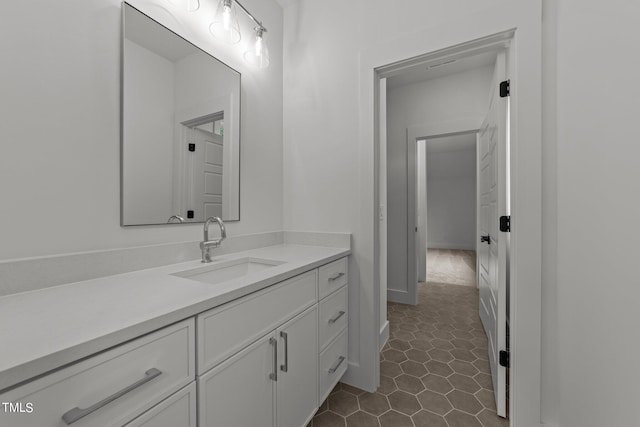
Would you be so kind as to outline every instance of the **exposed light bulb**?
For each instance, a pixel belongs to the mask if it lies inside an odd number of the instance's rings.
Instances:
[[[265,68],[269,66],[270,59],[267,46],[264,37],[265,28],[261,26],[255,28],[256,33],[255,42],[253,48],[246,51],[244,55],[245,60],[252,65],[261,68]]]
[[[224,7],[223,16],[223,28],[227,31],[228,31],[230,27],[231,15],[231,8],[225,5]]]
[[[263,47],[263,41],[262,37],[257,37],[256,39],[255,48],[255,52],[256,56],[260,56],[262,55]]]
[[[223,41],[229,44],[235,44],[239,42],[241,38],[240,29],[236,14],[236,6],[232,0],[220,0],[218,4],[214,18],[209,28],[211,33],[215,38]]]

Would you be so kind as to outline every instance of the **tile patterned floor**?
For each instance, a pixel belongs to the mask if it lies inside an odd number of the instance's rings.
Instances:
[[[307,427],[507,427],[509,422],[497,416],[487,355],[487,340],[478,315],[478,293],[475,287],[432,282],[419,285],[419,305],[413,306],[389,303],[390,339],[381,353],[381,384],[376,393],[368,393],[345,384],[338,384]]]

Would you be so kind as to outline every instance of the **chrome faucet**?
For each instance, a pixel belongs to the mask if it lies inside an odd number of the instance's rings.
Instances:
[[[209,217],[204,224],[204,240],[200,243],[200,247],[202,252],[202,263],[207,263],[211,262],[210,248],[214,247],[219,247],[222,241],[226,239],[226,231],[225,226],[221,218],[217,217]],[[209,225],[213,222],[217,222],[220,228],[221,234],[219,239],[213,240],[209,240]]]

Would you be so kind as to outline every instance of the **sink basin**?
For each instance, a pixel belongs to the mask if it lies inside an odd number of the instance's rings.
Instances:
[[[243,258],[235,260],[224,261],[193,269],[171,274],[175,276],[210,284],[217,284],[242,277],[247,276],[284,263],[283,261],[253,258]]]

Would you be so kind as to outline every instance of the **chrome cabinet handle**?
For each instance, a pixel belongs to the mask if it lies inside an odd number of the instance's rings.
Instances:
[[[332,374],[338,370],[338,369],[345,359],[345,357],[344,356],[340,356],[336,363],[328,370],[329,375],[330,374]]]
[[[286,332],[280,331],[280,335],[284,340],[284,364],[281,365],[280,368],[283,372],[287,372],[288,370],[288,335]]]
[[[278,381],[277,360],[277,341],[276,339],[272,337],[269,341],[270,343],[273,347],[273,371],[274,372],[270,373],[269,378],[274,381]]]
[[[68,411],[62,415],[62,419],[68,426],[98,410],[135,389],[161,375],[161,371],[155,368],[151,368],[145,372],[145,377],[104,399],[99,402],[92,405],[85,409],[81,409],[77,407]]]
[[[339,313],[334,317],[328,320],[328,323],[331,324],[335,323],[338,320],[345,314],[345,311],[339,311]]]
[[[336,273],[327,279],[330,281],[334,281],[345,275],[345,273],[343,272],[338,272],[340,273]]]

